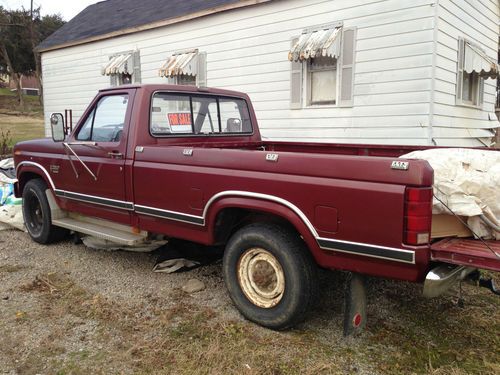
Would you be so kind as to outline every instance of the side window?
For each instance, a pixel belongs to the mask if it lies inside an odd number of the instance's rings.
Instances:
[[[247,104],[244,100],[211,96],[174,94],[164,93],[154,93],[152,100],[150,123],[150,131],[153,136],[184,135],[201,135],[251,133],[252,129],[250,115]]]
[[[112,95],[101,98],[91,113],[78,133],[76,139],[83,141],[110,142],[116,142],[120,141],[125,120],[128,103],[128,95]]]

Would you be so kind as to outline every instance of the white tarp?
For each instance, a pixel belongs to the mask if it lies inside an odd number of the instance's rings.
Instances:
[[[468,217],[468,224],[475,233],[485,239],[493,239],[500,240],[500,233],[484,223],[480,216],[485,217],[495,225],[500,227],[500,151],[491,150],[461,149],[431,149],[433,150],[416,151],[400,157],[407,159],[423,159],[428,161],[434,170],[434,195],[446,204],[449,208],[447,208],[435,198],[433,204],[433,214],[445,214],[452,215],[450,208],[456,215]]]

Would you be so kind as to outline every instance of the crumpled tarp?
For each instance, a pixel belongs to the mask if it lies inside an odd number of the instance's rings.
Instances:
[[[452,215],[449,209],[456,215],[468,217],[467,223],[474,233],[484,239],[493,239],[500,240],[500,233],[484,223],[480,216],[483,215],[496,226],[500,226],[500,151],[471,149],[430,149],[432,150],[416,151],[400,157],[407,159],[422,159],[428,161],[434,170],[434,189],[433,214],[445,214]],[[439,200],[445,203],[447,208]]]
[[[142,243],[137,245],[131,246],[118,244],[114,242],[92,236],[87,235],[81,238],[84,245],[90,248],[98,250],[116,251],[121,250],[135,252],[151,252],[159,248],[164,245],[169,241],[165,240],[146,240]]]
[[[7,159],[0,160],[0,230],[16,228],[24,231],[24,222],[22,210],[22,199],[14,197],[14,183],[16,182],[14,164],[12,157]]]

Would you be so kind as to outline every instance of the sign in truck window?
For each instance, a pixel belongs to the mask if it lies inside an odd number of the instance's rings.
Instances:
[[[191,113],[168,113],[167,116],[171,132],[174,133],[180,132],[183,133],[188,133],[192,130],[191,126],[192,122],[191,117]]]
[[[251,122],[247,104],[244,100],[237,98],[230,98],[207,95],[189,94],[154,93],[152,101],[150,129],[153,136],[183,135],[214,135],[252,133]]]

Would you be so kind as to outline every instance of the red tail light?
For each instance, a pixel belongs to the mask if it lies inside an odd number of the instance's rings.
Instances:
[[[407,188],[405,196],[405,214],[404,237],[404,243],[411,245],[421,245],[429,243],[431,231],[432,209],[432,202],[433,192],[432,188]]]

